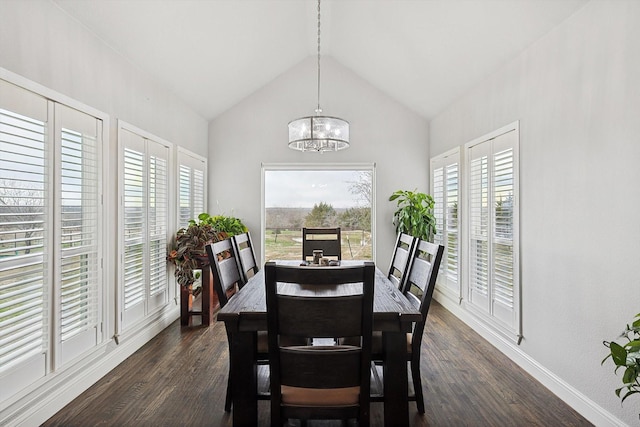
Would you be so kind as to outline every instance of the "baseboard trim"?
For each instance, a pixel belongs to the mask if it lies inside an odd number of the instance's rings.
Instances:
[[[445,295],[435,290],[434,297],[442,306],[461,320],[528,373],[552,392],[593,424],[598,426],[624,427],[628,425],[590,399],[525,353],[516,345],[488,327],[474,316]]]
[[[66,371],[58,375],[52,375],[52,378],[24,397],[11,405],[0,413],[0,425],[7,426],[35,427],[39,426],[108,373],[172,323],[179,318],[179,307],[168,311],[156,320],[117,345],[113,343],[109,345],[109,350],[98,356],[82,369]]]

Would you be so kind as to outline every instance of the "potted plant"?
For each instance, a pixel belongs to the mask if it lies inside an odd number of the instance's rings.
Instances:
[[[212,217],[207,213],[201,213],[198,217],[198,221],[191,219],[187,227],[182,228],[177,231],[173,247],[167,255],[167,260],[176,266],[174,274],[177,282],[180,286],[181,310],[181,323],[185,325],[189,324],[191,314],[202,314],[203,325],[208,325],[212,318],[213,308],[217,302],[212,287],[211,279],[207,280],[202,286],[194,286],[195,282],[202,277],[209,278],[208,274],[202,276],[203,269],[209,269],[209,262],[205,245],[222,240],[232,235],[241,233],[248,230],[238,218],[220,215]],[[193,299],[202,292],[202,308],[200,312],[192,312]]]
[[[247,227],[243,224],[241,220],[235,217],[222,215],[210,216],[207,214],[202,214],[198,217],[202,222],[207,223],[212,225],[214,229],[227,234],[227,236],[231,236],[241,234],[248,231]]]
[[[436,220],[433,213],[434,203],[433,197],[427,194],[415,191],[397,190],[389,197],[389,201],[397,201],[397,209],[394,213],[393,223],[396,228],[396,234],[401,232],[432,242],[436,231]]]
[[[175,276],[178,284],[183,287],[190,287],[199,277],[194,272],[209,264],[205,247],[207,244],[219,241],[236,234],[240,234],[248,230],[238,218],[220,215],[211,217],[208,213],[201,213],[198,217],[198,221],[191,219],[187,227],[179,229],[176,234],[174,246],[167,256],[167,260],[175,265]]]
[[[625,329],[619,337],[627,341],[621,345],[613,341],[609,342],[604,340],[603,344],[609,349],[609,354],[602,360],[603,365],[607,359],[611,358],[616,366],[614,372],[617,372],[619,368],[624,368],[622,380],[623,386],[615,390],[616,395],[622,399],[621,404],[629,396],[640,393],[640,313],[638,313],[631,325],[627,324]]]

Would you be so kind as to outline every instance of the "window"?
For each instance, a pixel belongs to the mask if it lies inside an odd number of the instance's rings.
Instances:
[[[342,259],[374,259],[372,235],[374,196],[374,166],[370,164],[364,165],[322,165],[263,165],[263,252],[265,260],[284,259],[300,259],[302,252],[302,227],[324,227],[337,226],[341,227],[342,247]]]
[[[4,400],[51,372],[59,369],[97,346],[103,339],[102,280],[102,167],[101,162],[106,115],[69,100],[65,100],[71,107],[55,101],[59,95],[47,90],[46,96],[0,79],[0,374],[3,383],[0,400]],[[25,81],[25,86],[36,86]]]
[[[206,190],[207,160],[182,148],[178,148],[178,176],[179,196],[178,229],[187,226],[190,219],[197,219],[199,214],[206,211]]]
[[[166,259],[166,248],[169,232],[169,156],[171,145],[151,135],[124,122],[119,121],[119,141],[121,154],[121,192],[123,205],[121,210],[122,256],[122,289],[120,301],[122,313],[122,330],[167,304],[169,292]]]
[[[511,336],[515,335],[520,339],[520,310],[518,238],[518,122],[466,144],[466,154],[468,170],[469,230],[468,246],[469,250],[468,297],[470,308],[488,319],[490,323]]]
[[[458,148],[431,159],[432,187],[431,192],[434,199],[434,215],[436,219],[436,234],[433,242],[443,245],[445,248],[438,276],[438,289],[444,294],[454,299],[459,303],[461,299],[459,222],[460,166],[460,156],[459,149]]]

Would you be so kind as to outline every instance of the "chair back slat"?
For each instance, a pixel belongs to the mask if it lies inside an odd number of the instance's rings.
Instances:
[[[413,249],[416,242],[416,238],[406,233],[399,233],[397,237],[388,273],[388,279],[399,289],[400,289],[405,279],[406,274],[411,254],[413,253]]]
[[[342,346],[322,347],[316,347],[310,346],[303,349],[282,348],[280,352],[281,376],[281,384],[295,387],[316,388],[324,389],[329,388],[351,387],[360,385],[361,380],[360,375],[361,349],[357,347]]]
[[[419,354],[421,339],[424,329],[436,282],[438,272],[444,250],[444,246],[421,240],[419,240],[414,249],[403,289],[406,296],[419,310],[421,314],[421,320],[414,323],[412,346],[412,352]]]
[[[363,295],[328,298],[311,297],[307,298],[292,297],[285,295],[278,295],[279,317],[279,326],[280,334],[290,336],[296,336],[324,338],[361,335]],[[340,323],[326,322],[325,319],[329,313],[339,313]]]
[[[214,279],[214,287],[219,301],[220,307],[224,307],[231,295],[233,295],[242,282],[236,254],[230,237],[221,241],[212,243],[207,245],[206,249]]]
[[[250,278],[254,276],[259,270],[256,260],[252,240],[249,232],[240,234],[232,236],[232,238],[237,255],[242,276],[242,285],[246,284]]]
[[[341,260],[341,227],[319,228],[306,227],[302,229],[302,242],[303,246],[302,255],[302,259],[308,261],[310,257],[312,259],[314,250],[323,250],[323,257],[331,258]]]

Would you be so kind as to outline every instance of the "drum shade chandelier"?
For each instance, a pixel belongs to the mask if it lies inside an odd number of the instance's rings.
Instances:
[[[320,104],[320,77],[321,73],[320,62],[321,54],[320,43],[321,39],[320,20],[321,16],[320,9],[320,0],[318,0],[317,61],[317,95],[318,101],[314,116],[309,116],[296,119],[288,123],[289,141],[289,148],[305,152],[306,151],[322,153],[328,151],[337,151],[345,149],[349,147],[349,123],[342,119],[335,117],[321,115],[322,111]]]

